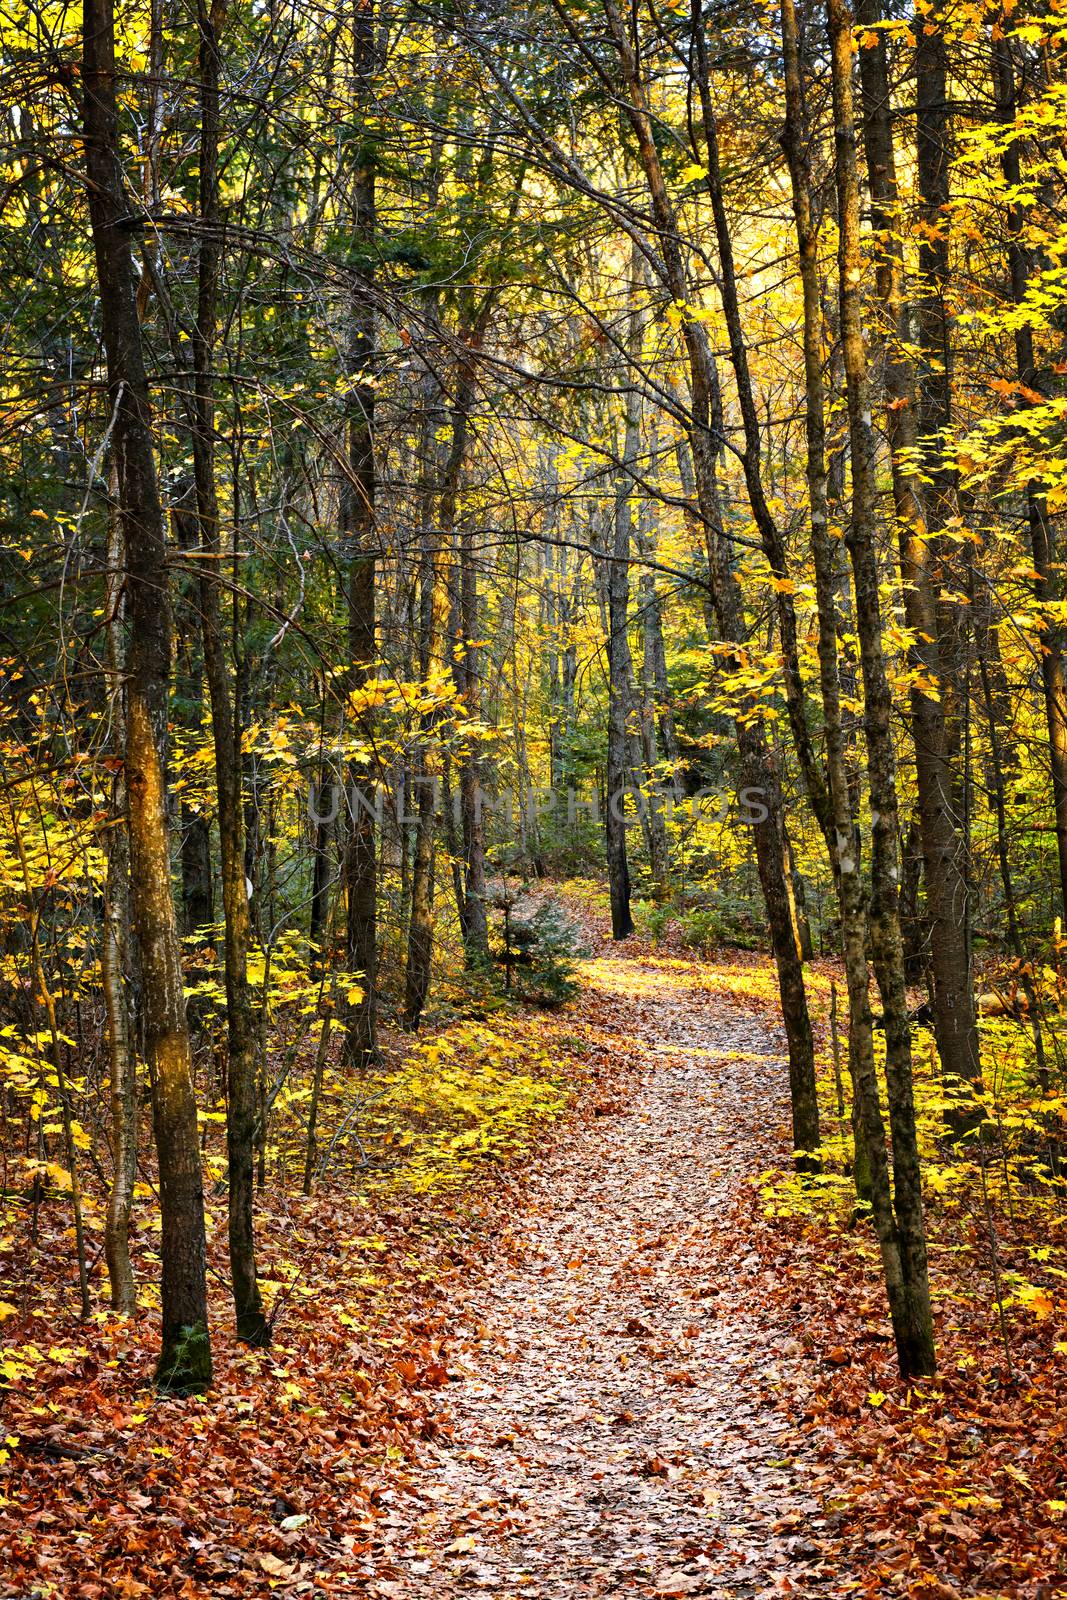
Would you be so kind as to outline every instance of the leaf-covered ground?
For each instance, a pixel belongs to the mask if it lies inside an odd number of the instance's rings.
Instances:
[[[470,1282],[457,1309],[454,1380],[442,1397],[446,1424],[398,1506],[390,1562],[380,1567],[374,1591],[386,1597],[434,1593],[494,1592],[580,1598],[629,1589],[672,1595],[823,1589],[827,1575],[811,1535],[823,1526],[818,1488],[829,1474],[774,1400],[786,1372],[802,1383],[800,1343],[783,1332],[772,1305],[738,1303],[734,1264],[746,1246],[719,1233],[751,1163],[781,1120],[783,1072],[778,1040],[761,1013],[731,1007],[679,964],[603,956],[588,968],[593,1009],[618,1031],[620,1048],[648,1064],[641,1087],[547,1154],[527,1188],[523,1209],[497,1244],[491,1272]]]
[[[1013,1373],[1006,1371],[981,1267],[981,1230],[938,1208],[931,1213],[942,1380],[910,1393],[895,1380],[875,1257],[865,1228],[832,1226],[824,1204],[789,1187],[786,1074],[770,972],[760,956],[694,962],[673,952],[598,944],[578,1000],[561,1013],[462,1023],[422,1047],[413,1079],[394,1060],[379,1099],[369,1096],[360,1144],[338,1146],[335,1181],[307,1201],[276,1181],[263,1200],[264,1273],[279,1304],[273,1351],[246,1352],[229,1334],[220,1196],[212,1194],[216,1387],[199,1401],[162,1401],[150,1389],[155,1318],[73,1320],[68,1219],[58,1201],[45,1208],[37,1251],[14,1234],[0,1240],[3,1291],[19,1309],[6,1319],[0,1577],[11,1596],[448,1595],[476,1592],[580,1599],[601,1594],[760,1596],[784,1593],[1044,1598],[1067,1591],[1061,1546],[1066,1485],[1063,1319],[1053,1277],[1039,1318],[1017,1306],[1011,1313]],[[150,1239],[140,1239],[140,1268],[151,1279]],[[410,1126],[396,1125],[408,1080]]]

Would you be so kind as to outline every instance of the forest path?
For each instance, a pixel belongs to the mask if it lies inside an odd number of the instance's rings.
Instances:
[[[467,1285],[449,1365],[453,1378],[441,1397],[447,1432],[433,1444],[386,1517],[386,1563],[371,1591],[386,1596],[492,1593],[576,1600],[612,1593],[752,1597],[825,1588],[830,1575],[817,1561],[819,1502],[810,1491],[812,1446],[773,1402],[782,1379],[803,1383],[800,1349],[761,1307],[737,1292],[733,1265],[749,1248],[728,1226],[733,1196],[768,1153],[768,1126],[781,1127],[788,1103],[781,1035],[763,1012],[740,1006],[705,981],[696,965],[613,951],[585,964],[588,1001],[623,1050],[645,1054],[648,1071],[635,1096],[550,1146],[525,1189],[525,1202],[483,1274]]]

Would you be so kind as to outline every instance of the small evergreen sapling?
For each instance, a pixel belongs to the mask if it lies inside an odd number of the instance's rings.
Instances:
[[[520,897],[506,890],[494,897],[494,904],[503,911],[500,946],[495,953],[505,972],[505,990],[518,993],[525,1001],[551,1008],[564,1004],[578,990],[576,964],[586,953],[577,927],[556,900],[544,900],[528,915],[515,916],[514,912]]]

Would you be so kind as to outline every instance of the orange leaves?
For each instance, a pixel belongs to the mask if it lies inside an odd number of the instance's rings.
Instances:
[[[447,1383],[449,1375],[445,1365],[440,1359],[431,1359],[420,1365],[419,1361],[412,1357],[402,1357],[396,1362],[395,1369],[405,1384],[412,1388],[429,1388],[440,1387]]]
[[[1019,397],[1034,405],[1045,405],[1048,398],[1021,382],[996,378],[988,380],[988,387],[1006,401],[1013,401]]]
[[[170,1594],[175,1571],[190,1595],[253,1600],[272,1594],[366,1594],[369,1600],[454,1600],[473,1592],[546,1596],[564,1580],[576,1600],[611,1590],[672,1597],[752,1590],[807,1594],[1010,1594],[1036,1600],[1067,1528],[1063,1483],[1067,1366],[1056,1279],[1041,1253],[1023,1262],[1010,1231],[1003,1238],[1019,1384],[1005,1374],[988,1305],[988,1275],[970,1215],[950,1228],[940,1196],[932,1196],[931,1225],[944,1377],[915,1390],[901,1385],[892,1366],[874,1241],[863,1219],[834,1234],[822,1224],[822,1183],[803,1190],[804,1205],[768,1220],[758,1197],[759,1174],[790,1155],[786,1091],[766,957],[734,955],[704,963],[654,953],[636,941],[626,954],[601,953],[590,986],[560,1024],[583,1044],[586,1109],[519,1167],[487,1167],[457,1196],[361,1195],[347,1182],[269,1215],[274,1277],[295,1284],[270,1354],[245,1352],[220,1332],[217,1389],[188,1406],[145,1399],[154,1329],[108,1319],[95,1329],[35,1329],[40,1357],[7,1394],[11,1457],[0,1515],[0,1561],[27,1591],[47,1578],[61,1594]]]

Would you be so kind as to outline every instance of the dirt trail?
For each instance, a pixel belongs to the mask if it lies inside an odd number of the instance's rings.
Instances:
[[[819,1503],[806,1487],[809,1447],[773,1404],[772,1391],[786,1374],[796,1380],[801,1352],[752,1306],[739,1305],[732,1274],[746,1243],[719,1237],[738,1187],[766,1150],[767,1128],[783,1122],[787,1091],[781,1038],[760,1013],[745,1012],[703,984],[698,969],[638,956],[608,955],[588,964],[587,980],[621,1047],[646,1052],[650,1066],[643,1087],[617,1114],[598,1118],[549,1150],[528,1188],[528,1201],[485,1275],[469,1286],[457,1340],[456,1376],[442,1397],[450,1435],[433,1446],[386,1518],[385,1571],[371,1591],[386,1596],[484,1592],[577,1599],[611,1593],[748,1596],[827,1590],[828,1573],[818,1568]]]

